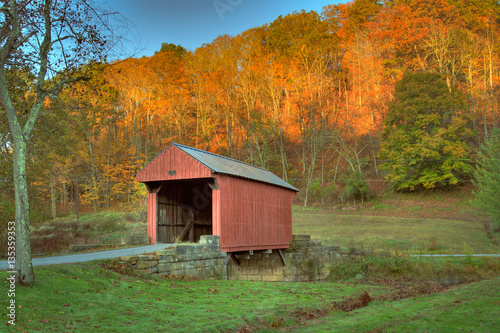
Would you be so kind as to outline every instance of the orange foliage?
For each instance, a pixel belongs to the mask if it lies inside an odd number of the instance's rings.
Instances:
[[[322,173],[328,173],[340,159],[339,151],[352,151],[354,155],[375,158],[395,84],[406,71],[440,72],[450,87],[457,87],[469,98],[470,114],[479,133],[487,133],[488,129],[500,123],[498,92],[500,81],[499,5],[493,0],[488,0],[483,4],[466,6],[460,1],[445,0],[380,2],[371,0],[357,0],[350,3],[326,6],[320,16],[313,12],[300,12],[281,17],[268,25],[247,30],[236,36],[220,36],[211,43],[183,55],[162,51],[149,58],[128,59],[111,64],[103,75],[103,80],[116,89],[116,98],[105,98],[110,92],[94,90],[90,91],[82,84],[67,93],[73,97],[74,109],[89,135],[82,147],[94,150],[92,159],[87,152],[85,159],[100,171],[94,180],[108,179],[116,196],[130,191],[133,173],[173,141],[227,155],[269,168],[285,178],[292,174],[301,181],[318,172],[321,155]]]

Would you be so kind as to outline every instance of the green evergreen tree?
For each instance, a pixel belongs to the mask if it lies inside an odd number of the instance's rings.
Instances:
[[[489,215],[495,228],[500,228],[500,129],[494,129],[482,147],[482,149],[478,154],[479,157],[477,167],[474,174],[475,178],[474,184],[478,190],[475,193],[475,200],[476,206],[483,210],[487,214]]]
[[[452,186],[460,184],[463,179],[469,177],[473,171],[468,158],[468,147],[465,140],[473,134],[469,127],[469,119],[461,113],[465,108],[464,100],[459,92],[449,88],[439,74],[425,73],[404,74],[403,79],[396,84],[394,100],[389,106],[388,116],[385,122],[385,127],[379,156],[384,162],[380,167],[387,172],[386,179],[394,185],[396,190],[411,191],[419,189],[427,189]]]
[[[184,58],[183,57],[186,52],[186,48],[185,50],[181,45],[177,45],[172,43],[162,43],[159,51],[155,51],[154,55],[164,52],[169,52],[173,53],[176,57],[180,58]]]

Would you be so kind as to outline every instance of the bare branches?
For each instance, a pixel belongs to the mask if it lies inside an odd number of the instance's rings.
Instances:
[[[0,9],[0,15],[3,15],[4,23],[0,29],[0,96],[11,125],[17,128],[15,131],[27,139],[32,131],[37,118],[46,97],[59,89],[66,84],[80,80],[83,76],[72,77],[72,72],[93,59],[102,59],[105,55],[106,40],[100,33],[99,28],[103,26],[103,20],[88,0],[68,0],[56,1],[52,0],[36,1],[26,0],[22,1],[4,0]],[[5,74],[5,70],[10,68],[18,68],[24,71],[31,73],[34,79],[28,86],[34,87],[35,100],[29,109],[29,117],[24,125],[20,123],[9,93],[8,83]]]
[[[17,275],[20,283],[30,285],[35,279],[32,265],[29,232],[29,211],[28,188],[26,180],[26,148],[32,132],[46,98],[64,85],[84,79],[81,75],[74,75],[75,70],[88,65],[90,61],[104,59],[106,40],[100,33],[99,14],[92,9],[89,0],[3,0],[0,9],[0,18],[4,19],[0,31],[0,99],[9,123],[14,149],[14,181],[16,204],[16,248],[17,252],[16,265]],[[23,88],[23,96],[30,95],[27,100],[20,104],[15,92]],[[23,126],[22,120],[28,117]]]

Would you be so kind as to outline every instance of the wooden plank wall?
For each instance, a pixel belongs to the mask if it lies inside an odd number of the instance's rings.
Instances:
[[[222,251],[230,252],[265,249],[288,248],[292,235],[292,200],[295,192],[267,184],[224,175],[216,175],[220,193],[219,229],[215,228],[220,234]]]
[[[207,184],[214,180],[210,179],[164,182],[158,196],[158,242],[167,243],[171,243],[175,241],[198,241],[202,235],[212,235],[212,211],[211,190]],[[194,229],[192,233],[188,233],[183,239],[179,239],[190,215],[190,211],[194,219]],[[193,239],[189,239],[191,235]]]
[[[169,146],[165,151],[152,161],[136,175],[136,181],[143,182],[189,179],[213,177],[211,170],[174,146]],[[175,171],[175,175],[169,175],[169,171]]]
[[[148,196],[148,235],[150,243],[151,244],[156,244],[156,227],[157,205],[157,194],[155,193],[149,193]]]
[[[158,185],[161,181],[165,187],[158,194],[148,193],[148,233],[151,243],[173,241],[173,237],[180,234],[183,228],[186,207],[195,212],[195,225],[194,238],[199,240],[199,236],[209,234],[220,235],[222,251],[230,252],[265,249],[288,248],[292,234],[292,199],[296,192],[279,187],[232,176],[212,174],[211,170],[174,146],[170,146],[147,166],[136,175],[136,181]],[[206,185],[214,177],[218,180],[219,190],[207,192]],[[157,238],[157,214],[159,223]],[[175,170],[175,176],[168,173]]]

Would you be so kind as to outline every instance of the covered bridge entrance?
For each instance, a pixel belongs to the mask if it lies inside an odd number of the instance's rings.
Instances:
[[[148,233],[151,243],[171,243],[177,241],[198,241],[201,235],[220,235],[221,251],[232,252],[288,248],[292,235],[292,198],[298,190],[267,170],[219,155],[172,142],[166,149],[136,174],[136,181],[145,183],[148,189]]]

